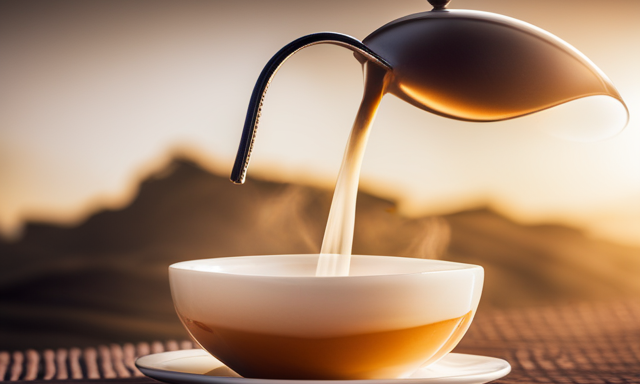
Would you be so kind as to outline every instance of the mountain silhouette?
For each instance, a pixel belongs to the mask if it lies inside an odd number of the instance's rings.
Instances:
[[[227,178],[212,174],[188,159],[178,157],[171,164],[142,181],[136,198],[124,209],[98,211],[76,226],[61,226],[54,223],[27,223],[22,240],[0,245],[0,349],[44,348],[93,345],[108,342],[123,342],[187,337],[174,312],[169,290],[167,268],[171,263],[193,259],[241,255],[315,253],[319,251],[331,198],[331,191],[306,186],[249,179],[244,186],[233,185]],[[485,208],[436,217],[407,218],[397,212],[395,203],[361,192],[358,197],[353,253],[436,258],[482,265],[487,273],[481,308],[541,305],[571,301],[604,300],[640,294],[640,250],[590,238],[578,230],[556,225],[524,226]]]

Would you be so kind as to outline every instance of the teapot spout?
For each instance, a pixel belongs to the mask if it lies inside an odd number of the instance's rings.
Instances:
[[[261,112],[262,106],[267,89],[274,75],[285,61],[298,51],[309,46],[324,43],[338,45],[349,49],[360,55],[366,59],[379,65],[386,69],[391,70],[389,63],[358,40],[348,35],[330,32],[322,32],[303,36],[293,41],[282,48],[268,61],[259,76],[251,96],[240,143],[230,179],[234,184],[244,184],[247,170]]]

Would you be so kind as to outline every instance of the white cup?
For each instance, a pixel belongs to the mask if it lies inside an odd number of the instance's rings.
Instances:
[[[235,257],[188,261],[171,265],[169,269],[172,297],[180,319],[198,344],[243,377],[282,379],[384,379],[406,377],[421,367],[435,362],[453,349],[467,330],[476,311],[481,295],[484,272],[480,266],[435,260],[379,256],[352,256],[350,277],[315,277],[318,255],[275,255]]]

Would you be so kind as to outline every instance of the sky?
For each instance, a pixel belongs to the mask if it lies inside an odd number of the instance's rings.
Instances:
[[[25,220],[52,220],[75,223],[100,206],[120,207],[130,201],[140,178],[180,152],[191,156],[216,173],[228,174],[236,151],[251,90],[263,65],[280,47],[305,34],[322,31],[342,32],[361,39],[382,25],[398,17],[431,9],[425,0],[278,1],[54,1],[2,1],[0,5],[0,231],[6,236],[17,236]],[[563,140],[554,134],[563,130],[578,131],[594,121],[592,100],[585,99],[542,114],[495,124],[459,122],[432,115],[389,95],[384,98],[372,131],[362,170],[361,189],[399,201],[401,211],[410,216],[445,213],[487,205],[523,223],[560,223],[584,228],[589,234],[622,243],[640,245],[640,70],[640,2],[632,0],[609,2],[586,0],[453,0],[448,8],[483,10],[521,19],[559,36],[590,58],[613,81],[629,108],[630,118],[625,130],[609,140],[590,142]],[[336,177],[342,154],[362,93],[362,70],[350,51],[334,46],[314,46],[297,53],[280,69],[267,94],[249,175],[264,179],[304,183],[331,188]],[[605,121],[614,128],[625,124],[619,118]]]

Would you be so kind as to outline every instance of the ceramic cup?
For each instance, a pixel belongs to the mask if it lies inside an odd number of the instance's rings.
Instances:
[[[189,261],[171,265],[169,269],[172,297],[179,317],[195,341],[206,350],[240,375],[251,378],[290,379],[383,379],[406,377],[418,369],[436,361],[452,350],[467,330],[476,311],[480,299],[484,275],[482,267],[445,261],[381,256],[352,256],[350,277],[315,277],[318,255],[275,255],[220,258]]]

